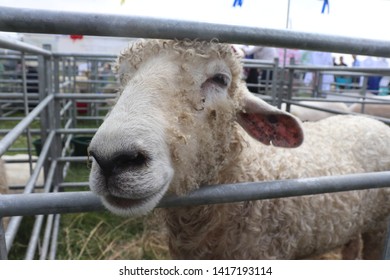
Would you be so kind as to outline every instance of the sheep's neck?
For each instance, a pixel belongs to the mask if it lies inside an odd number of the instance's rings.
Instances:
[[[229,256],[221,255],[227,252],[223,248],[219,248],[219,239],[229,239],[224,235],[235,234],[239,237],[243,226],[239,220],[235,232],[227,231],[223,225],[233,219],[239,212],[242,216],[243,209],[249,208],[250,203],[244,202],[245,203],[221,204],[169,209],[165,209],[166,213],[167,224],[169,231],[169,241],[171,254],[175,258],[212,259],[220,259],[232,257],[235,253]],[[240,130],[235,130],[231,135],[231,140],[229,150],[221,164],[217,169],[216,175],[210,180],[198,183],[202,185],[218,184],[250,181],[243,166],[236,163],[248,160],[250,141],[241,134]],[[189,181],[182,181],[181,184],[185,184]]]

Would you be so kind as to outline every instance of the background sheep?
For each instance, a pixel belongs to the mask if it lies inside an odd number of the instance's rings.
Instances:
[[[384,101],[383,104],[364,104],[364,110],[362,113],[362,104],[360,103],[356,103],[352,104],[349,108],[350,112],[361,113],[374,116],[386,118],[390,119],[390,96],[376,96],[372,99],[367,99],[367,101],[371,102],[375,101],[376,102],[380,101],[378,102]]]
[[[292,104],[290,107],[290,113],[297,117],[302,121],[318,121],[327,118],[336,114],[328,112],[319,110],[320,109],[324,109],[337,111],[346,113],[349,112],[349,108],[345,103],[339,102],[304,101],[300,102],[300,104],[316,107],[320,108],[319,109],[315,109],[299,106]],[[287,104],[283,103],[282,110],[286,110],[286,105]]]
[[[336,116],[317,122],[303,124],[303,132],[299,121],[291,115],[267,104],[249,93],[240,78],[241,64],[228,45],[203,42],[147,40],[134,43],[119,59],[119,73],[123,89],[115,106],[92,139],[89,150],[93,160],[90,178],[91,190],[100,195],[107,209],[119,215],[144,215],[155,207],[166,192],[182,195],[203,185],[320,176],[386,170],[390,170],[390,129],[382,123],[368,118],[351,116]],[[162,209],[169,231],[169,245],[172,256],[177,258],[200,259],[279,259],[304,258],[322,253],[348,243],[362,234],[364,245],[364,258],[380,258],[387,217],[390,211],[389,189],[380,189],[277,199],[170,209]]]

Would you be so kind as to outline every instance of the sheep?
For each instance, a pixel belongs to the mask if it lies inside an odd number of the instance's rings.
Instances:
[[[119,56],[117,69],[122,87],[115,105],[108,114],[91,141],[89,151],[92,161],[89,182],[91,190],[100,197],[106,208],[116,214],[126,216],[141,216],[153,211],[165,194],[184,195],[205,185],[310,177],[390,170],[390,129],[381,122],[361,116],[339,115],[316,122],[301,123],[297,118],[268,104],[250,93],[240,78],[242,64],[227,44],[199,41],[141,40],[134,43]],[[364,243],[363,258],[381,258],[386,220],[390,211],[390,190],[386,189],[368,190],[232,203],[159,209],[169,232],[169,247],[172,258],[189,259],[300,259],[318,255],[350,243],[361,235]]]
[[[325,118],[336,115],[333,113],[319,110],[321,109],[332,110],[337,111],[343,113],[349,112],[349,108],[346,104],[342,102],[312,101],[301,101],[300,104],[316,107],[320,108],[318,109],[304,107],[297,105],[291,105],[290,109],[290,113],[297,117],[302,121],[318,121]],[[286,110],[286,105],[284,102],[281,109]]]
[[[384,101],[383,104],[364,104],[363,112],[362,109],[362,104],[360,103],[354,103],[350,105],[349,110],[350,112],[359,113],[363,113],[369,115],[386,118],[390,119],[390,96],[375,96],[375,98],[369,99],[366,101],[374,101],[378,102]]]

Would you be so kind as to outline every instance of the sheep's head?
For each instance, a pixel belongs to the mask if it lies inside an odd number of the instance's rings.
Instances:
[[[239,123],[252,136],[265,144],[286,147],[299,146],[303,138],[300,126],[294,117],[276,109],[250,94],[241,80],[241,63],[229,46],[212,42],[141,40],[133,44],[119,59],[117,67],[122,86],[121,93],[116,104],[92,140],[89,149],[93,160],[90,178],[90,188],[101,197],[106,207],[114,213],[128,215],[142,215],[153,209],[168,190],[178,194],[184,193],[203,184],[210,183],[222,167],[228,163],[230,156],[234,152],[233,137]]]

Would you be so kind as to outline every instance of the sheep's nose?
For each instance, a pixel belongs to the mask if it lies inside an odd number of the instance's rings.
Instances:
[[[111,156],[103,156],[93,151],[90,151],[90,155],[94,158],[101,169],[105,177],[109,177],[109,176],[118,174],[126,170],[141,168],[147,165],[149,158],[144,152],[140,151],[134,151],[118,152]]]

